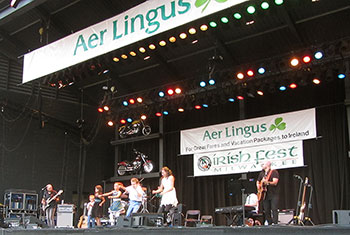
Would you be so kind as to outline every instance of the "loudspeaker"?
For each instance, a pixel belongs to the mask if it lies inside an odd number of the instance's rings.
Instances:
[[[130,217],[120,216],[118,218],[117,217],[116,226],[121,228],[124,227],[131,227],[131,221],[132,221]]]
[[[333,220],[333,224],[338,224],[349,225],[350,223],[350,210],[333,210],[332,213]]]
[[[132,214],[132,227],[146,226],[150,226],[157,227],[163,226],[164,221],[163,214],[153,213],[136,213]]]
[[[175,226],[182,226],[182,213],[180,213],[176,212],[178,213],[173,213],[172,216],[172,225]]]
[[[40,227],[43,228],[47,228],[48,226],[44,222],[40,220],[36,217],[32,216],[25,216],[24,219],[24,223],[27,229],[28,228],[36,228]]]

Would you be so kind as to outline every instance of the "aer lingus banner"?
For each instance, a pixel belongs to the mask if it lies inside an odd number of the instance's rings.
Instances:
[[[267,161],[271,161],[273,169],[283,169],[287,168],[300,167],[304,165],[302,141],[296,141],[294,142],[287,142],[278,144],[257,146],[243,149],[238,149],[223,151],[206,153],[194,154],[193,160],[194,168],[194,176],[203,176],[216,175],[231,174],[253,172],[260,171],[262,170],[261,165]]]
[[[300,111],[279,114],[257,118],[238,121],[214,125],[181,131],[180,137],[181,139],[181,155],[211,152],[262,145],[309,139],[316,137],[316,128],[315,109],[309,109]]]
[[[22,82],[24,83],[60,70],[98,56],[123,47],[144,39],[177,27],[206,16],[239,4],[248,0],[154,0],[147,1],[123,13],[68,36],[62,39],[26,54],[24,58],[23,77]]]

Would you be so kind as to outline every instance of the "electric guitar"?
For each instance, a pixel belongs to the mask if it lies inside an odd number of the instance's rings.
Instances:
[[[306,202],[305,198],[306,196],[306,191],[308,183],[308,177],[305,178],[305,179],[303,191],[301,206],[299,215],[298,216],[299,221],[304,221],[305,214]]]
[[[51,202],[55,200],[57,200],[55,199],[63,193],[63,190],[59,190],[59,192],[55,195],[54,196],[47,199],[45,205],[43,207],[43,211],[44,211],[48,208],[49,208]]]

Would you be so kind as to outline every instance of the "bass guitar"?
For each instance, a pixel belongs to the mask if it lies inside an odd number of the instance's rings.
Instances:
[[[59,190],[59,192],[55,195],[54,196],[49,198],[48,200],[47,198],[45,205],[43,207],[43,211],[44,211],[48,208],[49,208],[51,202],[52,202],[57,199],[57,197],[61,195],[63,192],[63,190]]]

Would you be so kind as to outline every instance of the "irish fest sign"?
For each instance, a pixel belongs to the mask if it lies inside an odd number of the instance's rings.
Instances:
[[[183,155],[189,154],[204,153],[256,146],[309,139],[316,137],[316,128],[315,109],[308,109],[294,112],[279,114],[263,117],[232,122],[209,126],[186,130],[181,131],[180,136],[180,153]]]
[[[68,67],[139,41],[209,15],[239,4],[248,0],[154,0],[147,1],[121,14],[111,18],[68,36],[62,39],[40,48],[29,53],[24,56],[24,62],[22,83],[25,83]]]
[[[218,175],[251,172],[261,171],[261,165],[267,161],[271,161],[273,169],[283,169],[287,168],[300,167],[304,165],[302,140],[298,141],[288,142],[270,145],[265,145],[241,149],[228,150],[215,152],[194,154],[193,160],[194,170],[194,176],[201,176]]]

